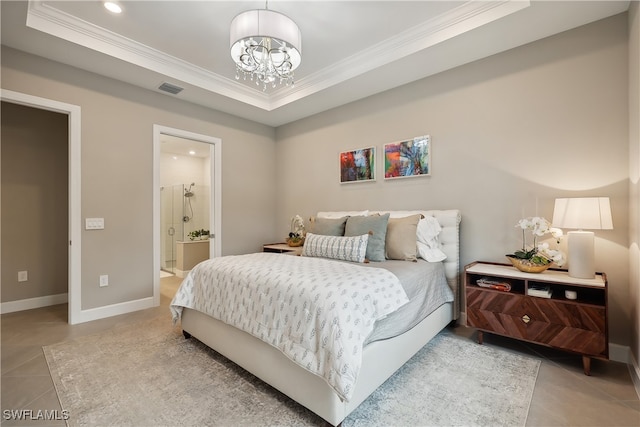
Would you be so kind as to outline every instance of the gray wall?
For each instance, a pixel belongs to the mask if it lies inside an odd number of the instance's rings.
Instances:
[[[551,220],[555,197],[606,196],[611,198],[615,230],[596,232],[597,269],[607,273],[610,287],[610,340],[628,346],[630,334],[628,239],[628,58],[627,15],[623,14],[472,63],[372,97],[277,128],[277,156],[287,167],[278,167],[277,185],[278,191],[277,218],[281,236],[287,231],[288,219],[297,212],[307,218],[318,210],[456,208],[462,211],[461,261],[465,264],[477,260],[505,262],[504,254],[514,251],[521,245],[521,236],[514,226],[520,218],[538,214]],[[429,133],[432,139],[432,176],[386,181],[382,178],[382,144]],[[341,151],[375,145],[378,150],[377,180],[373,183],[339,184],[338,155]]]
[[[1,112],[1,192],[2,214],[1,218],[2,274],[2,302],[19,300],[67,293],[68,257],[68,170],[67,165],[68,147],[67,115],[2,102]],[[28,271],[27,282],[18,282],[18,271]]]
[[[226,255],[260,250],[262,244],[273,240],[275,224],[275,133],[273,128],[193,105],[160,93],[156,93],[4,47],[2,51],[2,88],[80,106],[82,117],[82,180],[81,185],[82,217],[105,217],[104,231],[82,231],[82,310],[88,309],[152,296],[153,266],[152,225],[153,159],[152,126],[156,124],[222,138],[222,253]],[[101,274],[109,274],[109,287],[100,288],[98,279]]]
[[[629,12],[629,118],[630,164],[630,191],[629,195],[630,213],[630,240],[629,244],[630,258],[630,296],[629,300],[631,305],[631,346],[637,378],[640,378],[640,249],[640,2],[632,2]]]

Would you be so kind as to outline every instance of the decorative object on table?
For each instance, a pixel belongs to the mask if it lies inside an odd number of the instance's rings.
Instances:
[[[558,243],[562,235],[562,230],[551,227],[551,223],[543,217],[528,217],[520,220],[516,226],[522,230],[522,249],[506,256],[516,269],[524,272],[535,273],[539,273],[544,271],[554,263],[560,267],[564,264],[565,260],[564,253],[559,250],[551,249],[548,243],[537,244],[537,238],[551,233]],[[526,238],[526,231],[530,231],[533,237],[533,245],[527,249]]]
[[[290,230],[286,243],[291,247],[295,247],[302,246],[304,243],[305,230],[304,221],[300,215],[295,215],[291,220],[290,226]]]
[[[231,21],[230,32],[231,56],[236,64],[236,80],[243,76],[245,81],[248,77],[265,91],[269,85],[273,88],[278,84],[294,85],[294,70],[301,64],[301,32],[293,20],[283,14],[269,10],[267,3],[264,10],[250,10],[239,14]]]
[[[544,298],[551,298],[552,294],[552,290],[550,286],[546,285],[539,285],[529,284],[527,294],[531,296],[539,297]]]
[[[478,286],[491,289],[507,292],[510,292],[511,286],[509,282],[496,280],[492,280],[488,277],[484,277],[476,281]]]
[[[577,291],[567,290],[565,290],[565,298],[571,300],[576,300],[577,298]]]
[[[370,181],[375,180],[375,147],[370,147],[340,153],[340,183],[346,183]]]
[[[201,229],[199,230],[194,230],[188,233],[188,236],[190,240],[205,240],[209,238],[209,230]]]
[[[568,232],[568,272],[571,277],[578,278],[595,278],[595,270],[594,232],[582,229],[612,230],[613,228],[609,197],[591,197],[589,198],[560,198],[555,200],[553,222],[555,226],[579,230]]]
[[[407,140],[385,144],[384,147],[384,157],[385,179],[389,179],[406,177],[429,176],[431,171],[430,139],[430,135],[423,135]]]

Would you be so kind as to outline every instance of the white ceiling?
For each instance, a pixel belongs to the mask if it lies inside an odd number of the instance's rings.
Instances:
[[[440,1],[269,1],[268,8],[288,16],[299,25],[302,35],[302,63],[295,73],[295,86],[264,90],[251,82],[235,79],[235,67],[229,55],[229,25],[234,16],[246,10],[265,8],[265,2],[246,1],[119,1],[125,11],[116,16],[105,10],[101,1],[3,1],[1,5],[1,44],[156,91],[160,83],[167,82],[185,88],[177,95],[168,95],[272,126],[277,126],[405,84],[451,68],[628,10],[629,1]]]

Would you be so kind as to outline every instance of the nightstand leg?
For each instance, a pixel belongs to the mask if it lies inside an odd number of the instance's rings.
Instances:
[[[477,338],[478,344],[483,344],[483,331],[477,331]]]
[[[583,368],[585,375],[590,376],[591,360],[591,358],[587,356],[583,356],[582,358],[583,362]]]

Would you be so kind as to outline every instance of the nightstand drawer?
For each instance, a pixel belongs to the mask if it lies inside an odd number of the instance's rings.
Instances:
[[[605,308],[600,306],[580,305],[575,303],[539,298],[528,298],[524,303],[524,312],[534,319],[541,322],[575,329],[579,329],[604,334],[606,329],[605,314]]]
[[[570,351],[586,355],[606,358],[608,355],[606,338],[606,334],[574,327],[534,320],[527,325],[524,339],[528,341],[551,346],[556,348]]]
[[[591,320],[585,323],[575,324],[572,318],[567,318],[553,310],[549,310],[552,306],[535,302],[530,304],[526,298],[515,296],[508,298],[497,296],[489,299],[492,304],[487,304],[486,298],[483,305],[476,299],[476,303],[467,306],[467,324],[478,329],[514,338],[537,343],[592,356],[607,357],[607,341],[603,322],[596,317],[586,316]],[[515,304],[505,304],[507,299],[519,301]]]

